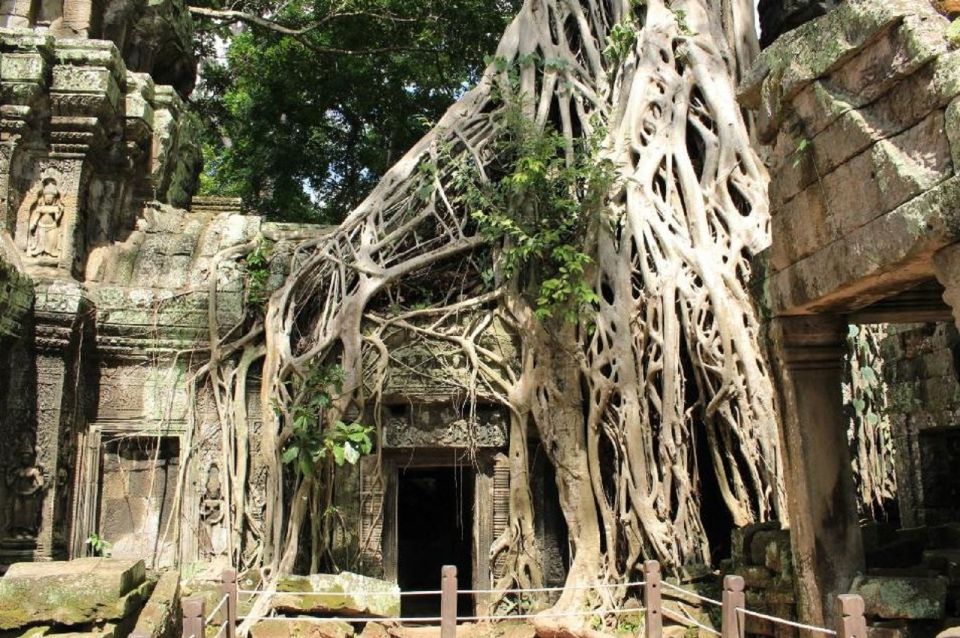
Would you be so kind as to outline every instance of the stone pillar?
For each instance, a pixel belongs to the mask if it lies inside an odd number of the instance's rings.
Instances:
[[[9,32],[0,34],[0,45],[2,60],[2,73],[0,77],[0,88],[4,92],[3,116],[0,120],[0,225],[13,236],[15,232],[17,212],[19,201],[15,186],[18,179],[22,178],[24,146],[36,146],[37,139],[42,139],[41,121],[47,109],[45,94],[48,88],[52,51],[50,37],[31,33]]]
[[[951,307],[956,326],[960,329],[960,242],[949,246],[941,250],[934,255],[933,262],[935,274],[938,280],[943,286],[945,290],[943,297],[944,301]]]
[[[844,415],[842,395],[843,358],[845,352],[846,322],[841,316],[816,316],[779,317],[772,320],[771,335],[781,414],[781,439],[783,448],[792,546],[795,563],[801,618],[822,626],[833,614],[833,596],[847,592],[855,575],[864,565],[862,541],[858,523],[855,488],[847,439],[847,421]]]
[[[35,559],[65,558],[70,530],[69,517],[77,432],[84,417],[80,372],[80,339],[83,317],[88,309],[80,286],[72,282],[51,282],[38,289],[35,308],[36,388],[35,404],[36,426],[36,463],[44,475],[44,489],[39,530],[36,540]]]

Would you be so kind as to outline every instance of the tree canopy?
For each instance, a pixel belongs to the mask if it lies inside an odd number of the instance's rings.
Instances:
[[[519,0],[345,0],[292,0],[278,5],[252,0],[245,5],[191,7],[200,28],[199,45],[204,62],[195,106],[207,123],[201,193],[241,196],[250,208],[278,220],[336,222],[369,191],[393,162],[403,155],[457,97],[476,80],[507,21],[519,9]]]

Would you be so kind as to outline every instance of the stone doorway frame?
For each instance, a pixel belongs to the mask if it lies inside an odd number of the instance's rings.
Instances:
[[[469,459],[469,452],[462,448],[386,448],[382,456],[383,496],[382,560],[385,579],[396,582],[398,574],[398,514],[399,473],[401,469],[414,468],[454,468],[473,473],[474,483],[473,506],[472,559],[472,583],[459,582],[459,588],[464,589],[468,587],[475,590],[490,589],[492,577],[488,558],[495,532],[495,472],[499,464],[497,457],[503,457],[503,453],[498,450],[478,450],[474,460]],[[474,597],[475,610],[482,605],[482,597],[478,595]],[[437,589],[440,584],[440,573],[437,577]]]
[[[186,440],[186,422],[146,423],[142,420],[96,421],[78,435],[77,453],[74,482],[75,486],[72,513],[73,524],[70,537],[69,555],[71,559],[87,555],[86,540],[97,528],[100,508],[100,476],[105,443],[120,437],[131,437],[151,439],[164,438],[176,439],[179,453],[178,467],[182,468],[189,458],[189,452],[184,444]],[[199,503],[197,490],[183,489],[180,509],[179,532],[179,545],[175,562],[180,565],[198,552],[198,541],[195,527],[188,524],[183,514],[197,510]],[[189,474],[185,483],[191,483]]]

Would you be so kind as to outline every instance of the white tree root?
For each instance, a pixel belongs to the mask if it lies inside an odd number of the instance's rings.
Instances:
[[[331,422],[349,411],[376,415],[390,355],[385,336],[393,328],[461,351],[469,371],[461,392],[472,415],[478,397],[502,404],[510,413],[511,521],[490,552],[508,568],[498,587],[538,585],[542,578],[533,525],[534,509],[527,485],[526,429],[532,423],[556,472],[560,501],[569,530],[571,557],[568,586],[553,611],[600,609],[625,595],[624,588],[604,587],[602,596],[579,587],[599,582],[616,585],[637,576],[642,559],[658,558],[672,573],[711,559],[701,513],[701,464],[714,474],[735,525],[785,516],[772,384],[758,343],[758,323],[747,290],[750,256],[768,244],[767,174],[756,156],[734,95],[734,77],[746,67],[756,49],[746,0],[661,0],[528,0],[503,36],[496,57],[481,79],[395,167],[332,236],[300,245],[287,282],[271,297],[263,324],[264,342],[248,342],[257,355],[213,357],[206,382],[217,388],[218,416],[237,440],[246,432],[235,421],[244,417],[242,384],[252,356],[263,357],[262,411],[266,445],[273,450],[264,522],[256,534],[259,560],[281,572],[293,569],[311,510],[303,492],[326,487],[301,483],[293,499],[284,498],[284,475],[280,460],[293,379],[313,364],[340,364],[347,381],[329,416]],[[480,269],[469,265],[500,246],[480,232],[460,201],[457,166],[471,162],[480,181],[493,180],[498,136],[504,132],[505,99],[519,98],[527,117],[540,128],[552,127],[566,138],[569,161],[581,138],[602,136],[601,157],[614,165],[617,178],[579,248],[593,257],[588,279],[600,299],[596,311],[583,312],[580,324],[538,320],[515,277],[488,293],[466,288],[436,291],[429,308],[390,315],[381,309],[408,282],[455,281],[441,276],[461,268],[466,281]],[[485,345],[481,316],[494,317],[518,338],[522,351],[512,360]],[[231,444],[234,540],[244,539],[243,446]],[[591,634],[589,618],[538,621],[542,634]],[[617,59],[605,52],[615,25],[634,31],[634,41]],[[706,437],[711,458],[696,458],[696,437]],[[503,66],[516,69],[515,83]]]

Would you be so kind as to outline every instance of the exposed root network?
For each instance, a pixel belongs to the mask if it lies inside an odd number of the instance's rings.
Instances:
[[[371,415],[377,421],[394,330],[458,350],[468,369],[458,390],[472,419],[478,397],[501,404],[510,415],[511,516],[508,528],[491,548],[491,559],[506,567],[498,588],[535,586],[542,582],[528,481],[527,430],[535,431],[556,470],[560,501],[569,531],[571,562],[566,589],[553,611],[602,609],[626,595],[624,588],[606,587],[602,596],[581,586],[598,582],[617,585],[639,575],[642,559],[657,558],[674,574],[711,559],[701,514],[701,470],[712,472],[736,526],[783,516],[780,461],[771,381],[758,344],[758,324],[748,296],[749,257],[768,243],[767,182],[734,96],[734,78],[754,53],[750,3],[695,0],[529,0],[504,34],[494,60],[478,82],[388,174],[332,235],[299,246],[285,284],[271,296],[264,318],[243,338],[217,347],[197,383],[212,391],[223,430],[233,554],[282,572],[292,569],[309,537],[312,568],[322,562],[329,532],[321,514],[333,488],[333,472],[292,478],[281,462],[300,380],[312,366],[338,364],[344,371],[343,389],[322,416],[327,426],[349,414]],[[495,188],[504,175],[502,148],[516,107],[534,130],[553,131],[565,142],[557,152],[570,167],[588,147],[613,173],[599,198],[585,182],[569,189],[585,222],[574,248],[591,258],[582,275],[593,294],[574,320],[537,312],[538,263],[535,259],[504,269],[502,259],[517,247],[483,229],[469,203],[471,188]],[[266,449],[274,451],[268,468],[265,516],[255,517],[247,488],[246,378],[253,361],[262,366],[261,405]],[[586,619],[545,620],[538,627],[545,634],[589,633]],[[520,192],[505,211],[521,221],[548,214]],[[488,336],[495,327],[512,335],[520,351],[506,354]],[[428,289],[426,303],[410,304],[403,290]],[[697,437],[705,437],[710,458],[697,458]]]

